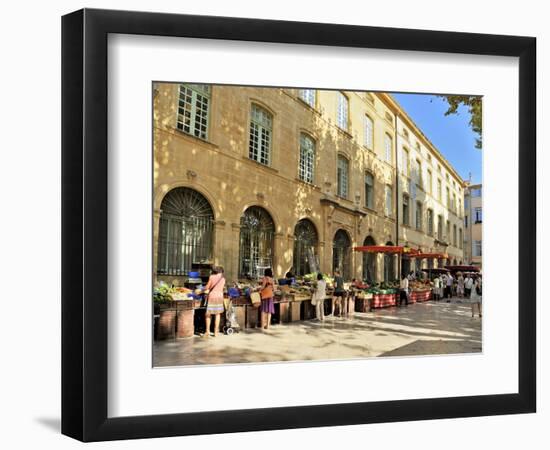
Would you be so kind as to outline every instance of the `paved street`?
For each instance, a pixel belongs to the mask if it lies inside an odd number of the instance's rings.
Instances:
[[[221,335],[204,339],[197,336],[183,339],[160,341],[154,343],[154,366],[176,366],[233,363],[244,363],[307,360],[321,360],[375,357],[449,354],[481,352],[481,318],[472,318],[470,306],[454,300],[450,303],[442,302],[431,302],[414,304],[407,307],[382,309],[367,313],[356,313],[352,319],[345,319],[328,316],[324,323],[316,321],[305,321],[273,326],[267,332],[256,329],[245,330],[231,336]]]

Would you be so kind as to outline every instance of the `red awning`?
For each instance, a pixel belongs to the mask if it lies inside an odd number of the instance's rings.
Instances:
[[[372,253],[382,253],[403,254],[408,254],[412,256],[418,252],[418,250],[412,248],[400,246],[377,246],[365,246],[355,247],[354,250],[356,251]]]
[[[417,253],[419,254],[412,255],[412,257],[422,259],[447,259],[448,255],[447,254],[433,253]]]
[[[476,266],[470,265],[456,265],[452,266],[448,265],[446,268],[454,272],[460,271],[467,272],[479,272],[480,268]]]

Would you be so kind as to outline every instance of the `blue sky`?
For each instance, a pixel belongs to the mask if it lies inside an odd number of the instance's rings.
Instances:
[[[474,183],[482,183],[482,150],[474,148],[476,135],[469,126],[470,115],[467,108],[461,106],[457,115],[444,116],[448,104],[434,95],[414,94],[392,94],[416,124],[451,164],[463,179],[468,179],[470,171]]]

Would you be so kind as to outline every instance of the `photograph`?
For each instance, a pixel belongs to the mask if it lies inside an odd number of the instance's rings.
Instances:
[[[359,358],[482,353],[482,96],[362,91],[310,88],[243,86],[156,81],[152,84],[153,164],[153,367],[350,359]]]

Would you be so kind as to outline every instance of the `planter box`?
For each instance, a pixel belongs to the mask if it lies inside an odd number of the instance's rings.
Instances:
[[[247,328],[251,328],[260,327],[261,325],[260,313],[260,309],[261,308],[250,305],[246,307],[246,326]]]
[[[185,309],[179,311],[177,315],[177,328],[176,337],[181,338],[190,337],[194,335],[194,313],[193,309]]]
[[[300,319],[301,303],[303,302],[298,301],[294,301],[289,304],[290,313],[289,311],[289,320],[290,322],[299,321]]]
[[[156,339],[161,340],[175,337],[176,323],[176,315],[177,313],[176,308],[171,307],[169,308],[165,308],[161,307],[159,314]]]

